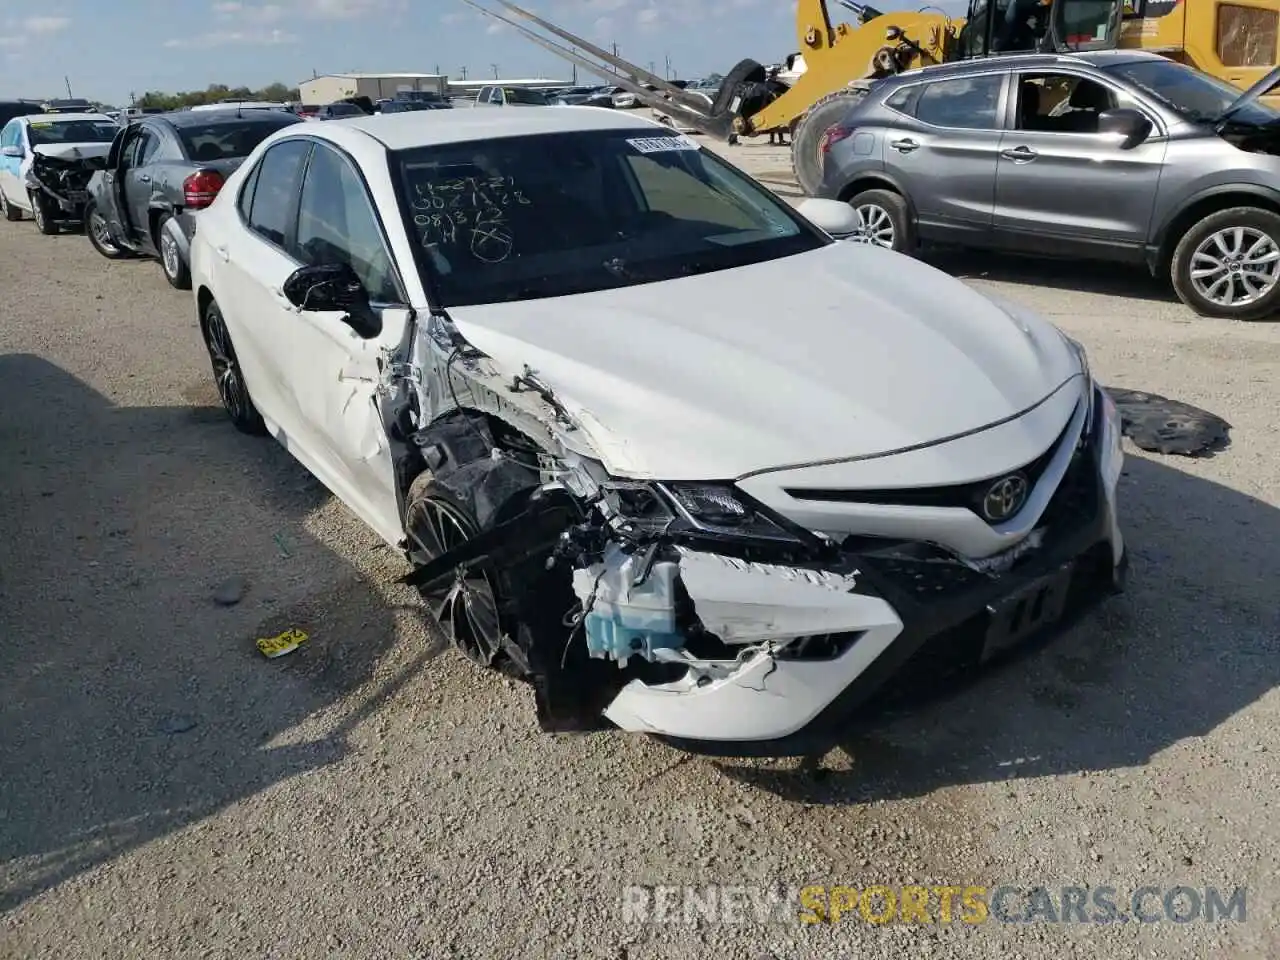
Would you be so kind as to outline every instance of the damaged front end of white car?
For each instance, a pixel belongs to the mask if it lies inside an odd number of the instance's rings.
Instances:
[[[612,726],[660,737],[687,749],[714,754],[801,755],[811,753],[896,692],[930,678],[965,672],[1027,638],[1054,630],[1121,586],[1125,557],[1114,515],[1121,456],[1116,409],[1084,371],[1065,386],[1070,420],[1052,447],[1018,476],[1030,487],[1025,535],[996,525],[1014,543],[977,559],[937,544],[925,529],[908,539],[873,530],[816,532],[806,513],[769,507],[757,481],[725,478],[694,482],[643,477],[626,468],[626,445],[530,369],[508,370],[469,343],[445,315],[425,317],[396,370],[385,410],[393,441],[412,571],[408,576],[456,646],[475,661],[533,685],[540,725],[546,731],[580,731]],[[987,479],[974,486],[917,491],[913,504],[945,521],[972,494],[995,489]]]

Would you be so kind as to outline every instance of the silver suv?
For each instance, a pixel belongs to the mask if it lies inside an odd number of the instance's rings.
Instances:
[[[1280,313],[1280,113],[1259,100],[1280,82],[1280,67],[1247,92],[1153,53],[1111,51],[1070,55],[1017,55],[916,69],[882,81],[821,141],[824,178],[818,197],[848,201],[859,215],[860,240],[910,252],[922,241],[1006,249],[1023,253],[1144,263],[1155,276],[1169,275],[1179,297],[1201,315],[1253,320]]]

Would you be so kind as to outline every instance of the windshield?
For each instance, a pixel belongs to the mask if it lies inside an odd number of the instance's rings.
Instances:
[[[644,127],[499,139],[419,148],[393,154],[393,166],[403,185],[404,215],[411,233],[424,249],[428,280],[445,307],[551,297],[653,282],[726,269],[801,253],[830,242],[769,192],[685,136],[651,135]]]
[[[1182,64],[1163,59],[1127,62],[1103,68],[1108,72],[1130,82],[1139,89],[1171,108],[1187,120],[1198,122],[1215,122],[1244,92],[1240,88]],[[1236,122],[1263,124],[1275,122],[1280,116],[1274,109],[1254,101],[1232,115]]]
[[[299,122],[291,113],[265,113],[232,121],[227,120],[198,124],[177,126],[177,132],[187,156],[193,160],[204,163],[245,157],[254,150],[261,141],[279,128]]]
[[[353,104],[345,103],[334,103],[325,108],[332,116],[366,116],[365,112]]]
[[[55,144],[110,143],[121,128],[106,118],[101,120],[77,120],[69,121],[47,120],[33,120],[29,122],[28,138],[32,147]]]

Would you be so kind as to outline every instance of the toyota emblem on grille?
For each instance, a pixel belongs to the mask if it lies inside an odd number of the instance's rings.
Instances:
[[[1017,513],[1025,503],[1028,492],[1028,482],[1025,476],[1019,473],[1004,477],[996,481],[987,489],[982,502],[982,513],[989,522],[997,523],[1008,519]]]

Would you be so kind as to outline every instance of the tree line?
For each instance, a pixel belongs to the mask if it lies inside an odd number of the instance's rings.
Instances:
[[[212,103],[230,99],[271,101],[276,102],[300,100],[299,89],[278,82],[256,90],[244,86],[232,87],[221,84],[211,84],[206,89],[171,93],[160,91],[148,91],[132,98],[134,105],[144,108],[157,108],[169,110]]]

